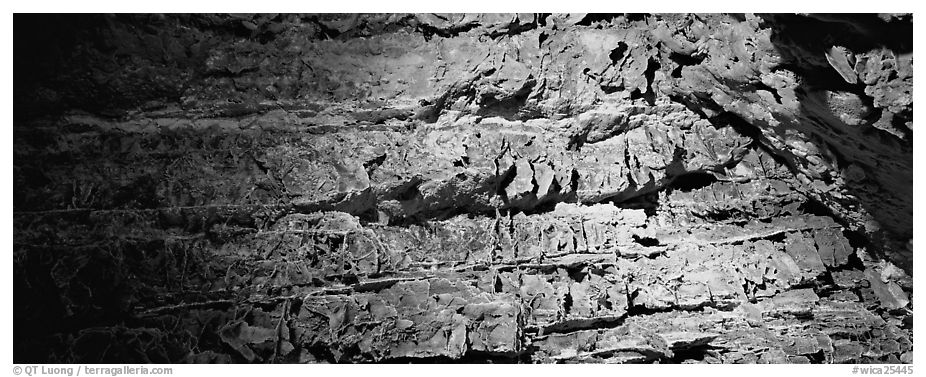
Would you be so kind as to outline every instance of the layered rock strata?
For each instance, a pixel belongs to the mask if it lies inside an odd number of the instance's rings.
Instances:
[[[448,362],[851,363],[912,362],[912,20],[910,15],[443,15],[226,15],[17,16],[14,146],[14,357],[17,362]]]

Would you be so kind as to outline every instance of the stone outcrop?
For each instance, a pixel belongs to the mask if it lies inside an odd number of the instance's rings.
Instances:
[[[221,15],[17,16],[14,145],[14,358],[16,362],[462,362],[851,363],[912,362],[912,18],[908,15],[751,15],[689,14],[285,15]]]

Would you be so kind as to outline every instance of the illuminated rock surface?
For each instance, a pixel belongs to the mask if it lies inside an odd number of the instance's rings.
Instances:
[[[908,15],[516,15],[17,16],[14,103],[14,358],[16,362],[464,362],[853,363],[912,362],[912,18]]]

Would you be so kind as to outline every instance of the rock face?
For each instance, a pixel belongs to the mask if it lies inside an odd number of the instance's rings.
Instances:
[[[908,15],[562,15],[558,14],[388,15],[150,15],[16,16],[14,158],[14,358],[16,362],[376,362],[851,363],[912,362],[912,17]]]

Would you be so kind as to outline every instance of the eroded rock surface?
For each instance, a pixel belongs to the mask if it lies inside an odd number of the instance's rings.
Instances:
[[[912,362],[912,18],[908,15],[562,15],[558,14],[392,15],[223,15],[17,16],[14,152],[14,359],[19,362],[465,362],[851,363]]]

